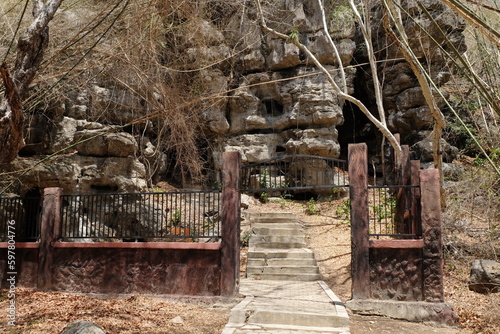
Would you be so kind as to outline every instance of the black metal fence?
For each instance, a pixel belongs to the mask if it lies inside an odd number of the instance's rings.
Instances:
[[[348,179],[346,169],[347,162],[343,160],[307,155],[288,155],[271,159],[246,165],[242,167],[242,191],[250,193],[255,193],[267,191],[279,191],[312,190],[338,188],[343,188],[348,187]]]
[[[369,230],[369,237],[377,239],[416,239],[421,237],[421,226],[419,218],[417,216],[420,211],[418,207],[419,197],[419,187],[410,185],[403,186],[399,185],[387,185],[383,186],[368,186]]]
[[[217,241],[221,234],[221,224],[219,216],[221,195],[219,191],[186,191],[180,192],[121,194],[63,195],[61,234],[62,240],[77,239],[119,239],[127,241],[142,241],[146,239],[150,241]]]
[[[0,241],[4,242],[13,237],[17,241],[35,241],[39,238],[40,224],[40,216],[42,204],[40,197],[0,197]]]

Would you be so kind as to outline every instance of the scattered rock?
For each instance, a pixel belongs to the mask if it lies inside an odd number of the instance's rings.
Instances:
[[[256,199],[250,196],[245,194],[241,194],[241,206],[243,209],[247,209],[251,206],[256,205],[257,202]]]
[[[490,260],[478,259],[473,262],[470,274],[469,283],[469,289],[481,293],[500,292],[500,262]]]
[[[87,321],[83,320],[78,320],[67,326],[60,334],[105,334],[105,331],[100,327],[99,326]]]
[[[183,324],[184,322],[183,318],[180,316],[178,316],[170,320],[170,323],[175,324]]]

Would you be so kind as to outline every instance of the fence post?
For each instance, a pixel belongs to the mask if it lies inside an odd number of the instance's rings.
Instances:
[[[403,187],[396,189],[396,202],[395,223],[396,227],[395,232],[402,234],[410,233],[411,228],[408,215],[409,207],[409,190]],[[397,169],[396,184],[394,184],[403,186],[411,184],[411,171],[410,162],[409,145],[401,145],[402,152],[400,164]]]
[[[421,235],[422,229],[421,230],[420,205],[421,198],[420,193],[420,188],[412,188],[411,193],[411,203],[410,207],[411,217],[410,215],[411,223],[411,229],[410,233],[417,235]],[[421,166],[420,160],[411,160],[411,186],[419,186],[420,182],[419,178],[420,164]]]
[[[239,152],[224,152],[222,156],[223,168],[223,181],[221,210],[222,234],[222,246],[221,273],[220,289],[222,296],[233,296],[237,294],[239,290],[240,256],[240,192],[241,168],[241,156]]]
[[[38,288],[42,290],[50,290],[53,286],[53,280],[54,254],[52,244],[59,236],[61,217],[61,196],[63,192],[62,188],[46,188],[44,190],[40,231],[39,255],[38,276]]]
[[[348,149],[348,166],[350,182],[351,229],[352,279],[352,299],[367,299],[370,297],[369,260],[369,239],[368,235],[369,231],[368,202],[368,169],[367,146],[363,142],[362,144],[349,144]]]
[[[439,171],[436,169],[429,169],[427,170],[420,170],[421,210],[421,215],[424,245],[423,252],[423,264],[424,300],[428,302],[444,302],[443,281],[443,257],[442,246],[441,223],[441,211]]]

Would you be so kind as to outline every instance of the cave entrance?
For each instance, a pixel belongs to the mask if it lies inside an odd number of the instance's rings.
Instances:
[[[369,161],[373,161],[373,157],[380,157],[380,145],[382,136],[376,127],[360,109],[353,103],[346,101],[343,107],[343,111],[344,121],[343,125],[337,127],[338,133],[338,139],[341,150],[340,159],[347,159],[348,149],[348,144],[362,143],[366,143],[369,149],[368,155]],[[356,76],[354,80],[354,92],[353,96],[362,102],[372,113],[377,114],[377,108],[374,93],[368,83],[372,82],[369,66],[365,65],[361,66],[357,66]],[[351,65],[358,65],[358,63],[366,63],[365,59],[358,59],[354,58]]]
[[[372,149],[378,147],[377,140],[378,135],[376,127],[375,127],[356,105],[346,101],[343,110],[344,121],[343,125],[337,127],[338,133],[338,141],[341,148],[340,159],[347,159],[348,149],[348,144],[361,143],[366,143]],[[375,152],[369,152],[370,154]]]

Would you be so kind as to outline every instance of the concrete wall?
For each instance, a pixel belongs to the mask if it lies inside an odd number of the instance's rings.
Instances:
[[[216,296],[221,294],[220,280],[221,272],[221,244],[167,243],[66,243],[56,242],[50,249],[51,264],[46,270],[40,270],[40,248],[20,248],[24,245],[16,245],[16,286],[20,287],[39,288],[44,290],[86,293],[118,294],[123,293],[141,293]],[[11,271],[7,269],[7,250],[4,242],[0,246],[0,275],[2,288],[7,288],[8,283],[6,279]],[[31,247],[40,246],[40,243],[32,243]]]

